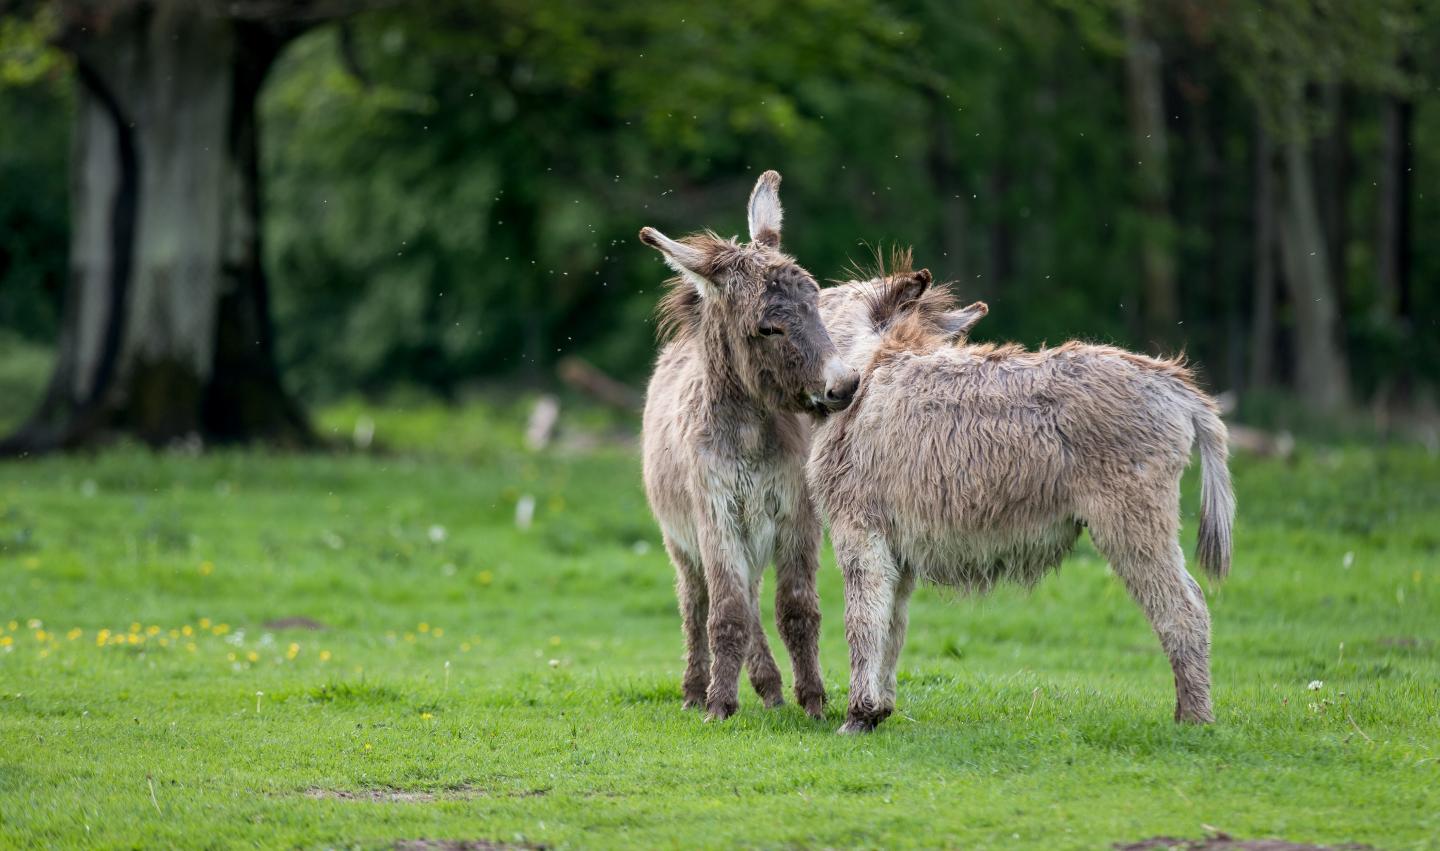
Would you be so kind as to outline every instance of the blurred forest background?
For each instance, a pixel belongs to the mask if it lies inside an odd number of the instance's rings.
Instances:
[[[651,313],[665,271],[634,235],[646,223],[676,234],[703,227],[742,233],[744,195],[761,169],[783,172],[787,248],[820,278],[838,278],[890,242],[914,245],[918,262],[992,308],[976,337],[1037,343],[1081,337],[1153,352],[1186,351],[1213,391],[1234,391],[1242,416],[1276,424],[1372,417],[1382,424],[1430,417],[1440,369],[1440,243],[1424,237],[1440,230],[1440,3],[1424,0],[982,0],[966,1],[736,0],[725,4],[456,0],[419,3],[0,0],[0,361],[0,407],[38,409],[12,448],[82,443],[99,430],[131,431],[155,443],[193,432],[221,439],[304,434],[305,408],[327,399],[415,388],[451,399],[478,387],[548,386],[567,355],[639,386],[655,352]]]

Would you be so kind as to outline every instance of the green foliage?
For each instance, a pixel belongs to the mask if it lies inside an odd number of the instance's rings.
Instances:
[[[785,173],[786,247],[822,278],[838,278],[884,243],[914,244],[919,262],[993,308],[976,337],[1037,343],[1079,337],[1152,349],[1140,326],[1141,250],[1148,242],[1174,247],[1183,325],[1173,334],[1216,389],[1240,386],[1247,371],[1254,257],[1253,155],[1256,127],[1327,135],[1337,122],[1316,91],[1340,91],[1350,105],[1343,141],[1350,153],[1343,205],[1344,333],[1360,397],[1388,386],[1403,366],[1421,383],[1440,381],[1439,289],[1440,253],[1419,236],[1440,227],[1440,200],[1423,190],[1440,170],[1435,80],[1440,2],[1306,0],[1218,5],[1180,0],[910,0],[898,3],[750,0],[677,9],[671,2],[447,1],[385,7],[315,31],[290,46],[262,93],[265,248],[284,373],[306,398],[333,398],[416,384],[452,397],[474,381],[548,379],[558,357],[576,353],[633,382],[643,376],[654,353],[651,313],[665,269],[634,237],[639,226],[743,232],[743,201],[757,172],[774,167]],[[54,338],[64,266],[67,69],[50,48],[42,15],[0,22],[0,75],[20,85],[0,89],[0,326],[40,341]],[[1414,96],[1414,311],[1407,328],[1381,307],[1375,264],[1383,96]],[[1141,15],[1164,52],[1171,218],[1159,222],[1140,205],[1124,78],[1126,11]],[[1291,316],[1281,309],[1279,347],[1287,352]],[[1303,107],[1293,128],[1276,117],[1286,105]]]
[[[832,701],[828,719],[815,723],[793,705],[767,712],[745,686],[739,715],[718,725],[680,709],[681,638],[669,566],[642,499],[637,460],[628,448],[532,457],[519,448],[520,411],[482,407],[406,414],[350,404],[317,417],[342,433],[365,415],[388,450],[372,455],[156,454],[128,448],[0,466],[0,845],[7,847],[194,846],[388,847],[397,839],[437,838],[558,847],[922,847],[1090,849],[1157,835],[1198,837],[1217,828],[1238,837],[1426,849],[1440,830],[1440,784],[1435,784],[1440,671],[1440,460],[1421,449],[1301,446],[1291,461],[1234,460],[1240,509],[1234,572],[1224,586],[1205,585],[1213,612],[1217,725],[1204,730],[1173,725],[1171,672],[1143,616],[1088,545],[1031,594],[1008,589],[980,601],[917,593],[899,681],[899,713],[871,738],[839,738],[847,668],[840,576],[827,550],[821,572],[822,658]],[[533,528],[515,528],[514,506],[527,493],[537,501]],[[1186,535],[1193,535],[1196,492],[1187,480],[1184,501]],[[266,625],[303,616],[324,630]],[[574,544],[556,548],[546,542],[576,530]]]

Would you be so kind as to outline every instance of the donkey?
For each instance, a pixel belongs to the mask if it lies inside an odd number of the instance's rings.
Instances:
[[[807,491],[804,469],[809,447],[809,426],[804,414],[841,411],[852,399],[860,378],[839,356],[819,317],[819,288],[811,275],[779,249],[782,213],[778,197],[779,174],[769,170],[758,179],[748,203],[749,244],[704,232],[676,241],[647,226],[639,239],[659,251],[675,273],[657,310],[663,346],[649,386],[643,419],[643,460],[645,489],[675,569],[687,652],[683,688],[685,708],[705,706],[708,719],[723,720],[738,710],[737,683],[742,661],[766,707],[782,704],[782,680],[759,619],[759,588],[764,567],[774,559],[777,578],[775,613],[778,629],[793,662],[795,698],[808,714],[821,718],[826,699],[818,657],[820,611],[816,585],[820,525]]]
[[[1031,586],[1061,563],[1085,527],[1156,631],[1173,669],[1177,695],[1175,721],[1210,723],[1210,619],[1201,589],[1187,572],[1178,538],[1180,477],[1197,441],[1203,469],[1197,560],[1217,580],[1229,571],[1234,503],[1227,465],[1227,434],[1213,400],[1197,388],[1190,372],[1177,360],[1159,360],[1107,346],[1071,342],[1031,353],[1016,346],[972,345],[962,339],[988,309],[982,302],[959,310],[946,287],[933,286],[929,271],[910,272],[907,255],[892,274],[830,288],[821,295],[822,318],[847,362],[862,372],[862,387],[846,411],[828,417],[817,429],[807,471],[812,493],[826,518],[844,579],[846,634],[851,653],[851,685],[844,733],[869,732],[894,710],[897,663],[907,627],[907,602],[917,579],[981,594],[1003,580]]]

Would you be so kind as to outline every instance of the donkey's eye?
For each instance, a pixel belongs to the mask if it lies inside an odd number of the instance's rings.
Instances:
[[[777,325],[767,324],[762,324],[758,326],[758,333],[763,336],[771,336],[780,335],[784,333],[783,327]]]

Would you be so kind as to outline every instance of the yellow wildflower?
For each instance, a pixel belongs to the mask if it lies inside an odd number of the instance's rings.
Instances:
[[[462,642],[460,645],[460,650],[463,652],[467,652],[471,649],[472,645],[468,642]]]
[[[105,645],[111,634],[109,630],[103,628],[96,634],[96,646],[101,646]]]
[[[436,627],[433,631],[433,636],[438,638],[443,636],[444,632],[443,628]]]
[[[421,622],[418,626],[418,630],[423,633],[429,632],[431,627],[427,622]]]
[[[198,622],[199,626],[202,630],[209,629],[211,625],[211,621],[209,618],[201,617]]]
[[[421,720],[429,720],[433,719],[433,714],[429,712],[422,712],[420,716]]]
[[[483,570],[478,574],[477,581],[483,586],[487,586],[491,584],[493,580],[493,573],[488,570]]]
[[[67,639],[71,641],[77,640],[83,635],[83,631],[79,628],[73,628],[67,632]]]
[[[13,637],[7,635],[5,636],[0,636],[0,647],[10,647],[13,643]]]
[[[147,636],[151,636],[152,637],[159,634],[161,631],[161,627],[157,625],[150,625],[145,631]]]
[[[287,649],[286,658],[289,660],[293,660],[298,656],[300,649],[300,645],[297,643],[291,643]]]
[[[15,620],[10,620],[7,625],[7,629],[12,632],[18,630],[19,626],[18,622]]]
[[[138,622],[132,622],[129,628],[129,632],[133,633],[137,633],[141,631],[143,625]]]
[[[202,562],[198,569],[201,576],[210,576],[214,571],[214,564],[208,560]]]
[[[247,660],[253,663],[259,660],[259,654],[255,651],[249,651],[246,655]]]
[[[332,657],[331,651],[327,650],[322,650],[319,654],[319,660],[322,662],[328,662]]]
[[[193,635],[193,631],[192,627],[188,623],[182,627],[180,631],[183,636],[189,637]]]
[[[552,646],[558,646],[562,643],[562,639],[558,635],[550,636],[549,643]]]

